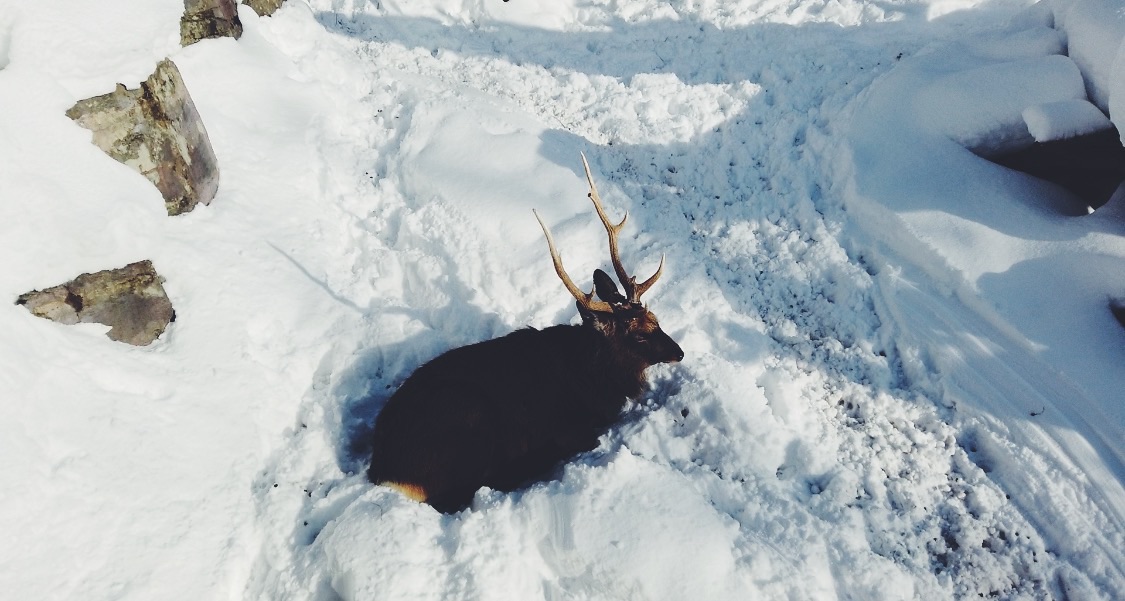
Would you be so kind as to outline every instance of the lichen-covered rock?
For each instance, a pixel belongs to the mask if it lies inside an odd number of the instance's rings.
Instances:
[[[157,67],[154,73],[136,89],[129,89],[120,83],[114,92],[80,101],[65,114],[81,126],[93,132],[93,142],[115,159],[136,169],[154,184],[162,194],[169,216],[191,211],[198,203],[209,204],[217,192],[219,181],[217,162],[205,128],[175,64],[165,59]]]
[[[242,25],[237,13],[236,0],[184,0],[185,11],[181,19],[181,45],[186,47],[204,39],[220,37],[232,37],[236,39],[240,37],[243,31]]]
[[[112,327],[106,335],[114,340],[140,346],[148,345],[162,334],[169,323],[175,319],[175,312],[162,286],[163,278],[156,273],[150,261],[144,260],[122,268],[81,275],[70,282],[44,290],[25,293],[18,298],[17,304],[24,306],[35,315],[65,324],[86,323],[100,323]]]
[[[263,17],[272,15],[286,0],[243,0],[242,3],[252,8],[258,15]]]

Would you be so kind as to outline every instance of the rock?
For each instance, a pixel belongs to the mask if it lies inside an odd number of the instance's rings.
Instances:
[[[80,101],[65,114],[81,126],[93,132],[93,142],[115,159],[136,169],[156,186],[163,196],[168,215],[176,215],[190,211],[199,203],[209,204],[217,192],[219,181],[217,162],[205,128],[175,64],[167,59],[158,64],[155,72],[136,89],[128,89],[120,83],[114,92]]]
[[[286,0],[243,0],[242,3],[252,8],[259,16],[263,17],[272,15]]]
[[[244,30],[237,14],[237,8],[235,0],[184,0],[185,11],[181,19],[181,45],[186,47],[204,39],[220,37],[231,37],[238,39]]]
[[[81,275],[70,282],[44,290],[25,293],[18,298],[17,304],[24,306],[35,315],[65,324],[86,323],[100,323],[112,327],[107,334],[111,339],[139,346],[148,345],[163,333],[168,324],[175,320],[175,312],[162,286],[163,278],[157,274],[150,261],[144,260],[122,268]]]

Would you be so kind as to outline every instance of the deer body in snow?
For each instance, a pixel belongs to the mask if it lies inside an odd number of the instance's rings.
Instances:
[[[394,393],[378,416],[372,436],[372,458],[368,474],[371,482],[391,486],[446,513],[465,508],[481,486],[509,492],[545,476],[560,462],[596,447],[600,436],[617,420],[627,399],[639,396],[646,387],[645,369],[654,364],[680,361],[684,354],[675,341],[662,331],[655,316],[642,305],[639,298],[655,283],[663,271],[663,258],[656,273],[640,284],[623,269],[616,239],[626,220],[614,225],[607,217],[583,156],[590,197],[609,236],[610,257],[624,294],[602,270],[594,271],[594,290],[585,294],[567,275],[548,228],[540,221],[557,274],[574,298],[583,322],[579,325],[557,325],[541,330],[525,328],[502,337],[451,350],[420,367]]]

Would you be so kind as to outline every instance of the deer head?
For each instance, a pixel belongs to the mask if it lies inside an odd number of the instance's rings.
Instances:
[[[618,236],[628,218],[627,213],[618,224],[613,224],[607,216],[592,177],[588,163],[583,153],[582,160],[590,190],[588,194],[608,235],[611,263],[625,293],[618,289],[610,276],[599,268],[593,273],[594,288],[587,294],[574,283],[565,270],[549,229],[535,213],[545,235],[556,273],[575,299],[577,307],[585,325],[592,327],[605,336],[618,363],[636,370],[638,375],[651,364],[679,362],[685,356],[677,343],[661,329],[655,315],[640,303],[641,296],[653,286],[662,274],[664,263],[663,255],[656,273],[639,284],[624,268],[619,253]]]

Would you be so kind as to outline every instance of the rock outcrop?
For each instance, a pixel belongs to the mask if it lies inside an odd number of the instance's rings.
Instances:
[[[236,39],[240,37],[243,31],[243,27],[237,13],[237,6],[235,0],[184,0],[185,11],[181,19],[181,45],[186,47],[204,39],[220,37],[232,37]]]
[[[174,309],[162,286],[163,278],[157,274],[150,261],[144,260],[122,268],[80,275],[70,282],[40,291],[25,293],[18,298],[17,304],[24,306],[35,315],[65,324],[88,323],[100,323],[112,327],[107,334],[111,339],[139,346],[148,345],[160,336],[175,317]]]
[[[258,15],[263,17],[272,15],[286,0],[243,0],[242,3],[252,8]]]
[[[114,92],[80,101],[65,114],[81,126],[93,132],[93,142],[115,159],[134,168],[150,180],[162,194],[169,216],[191,211],[198,203],[209,204],[217,192],[219,181],[217,161],[205,128],[175,64],[167,59],[159,63],[154,73],[136,89],[129,89],[120,83]]]

